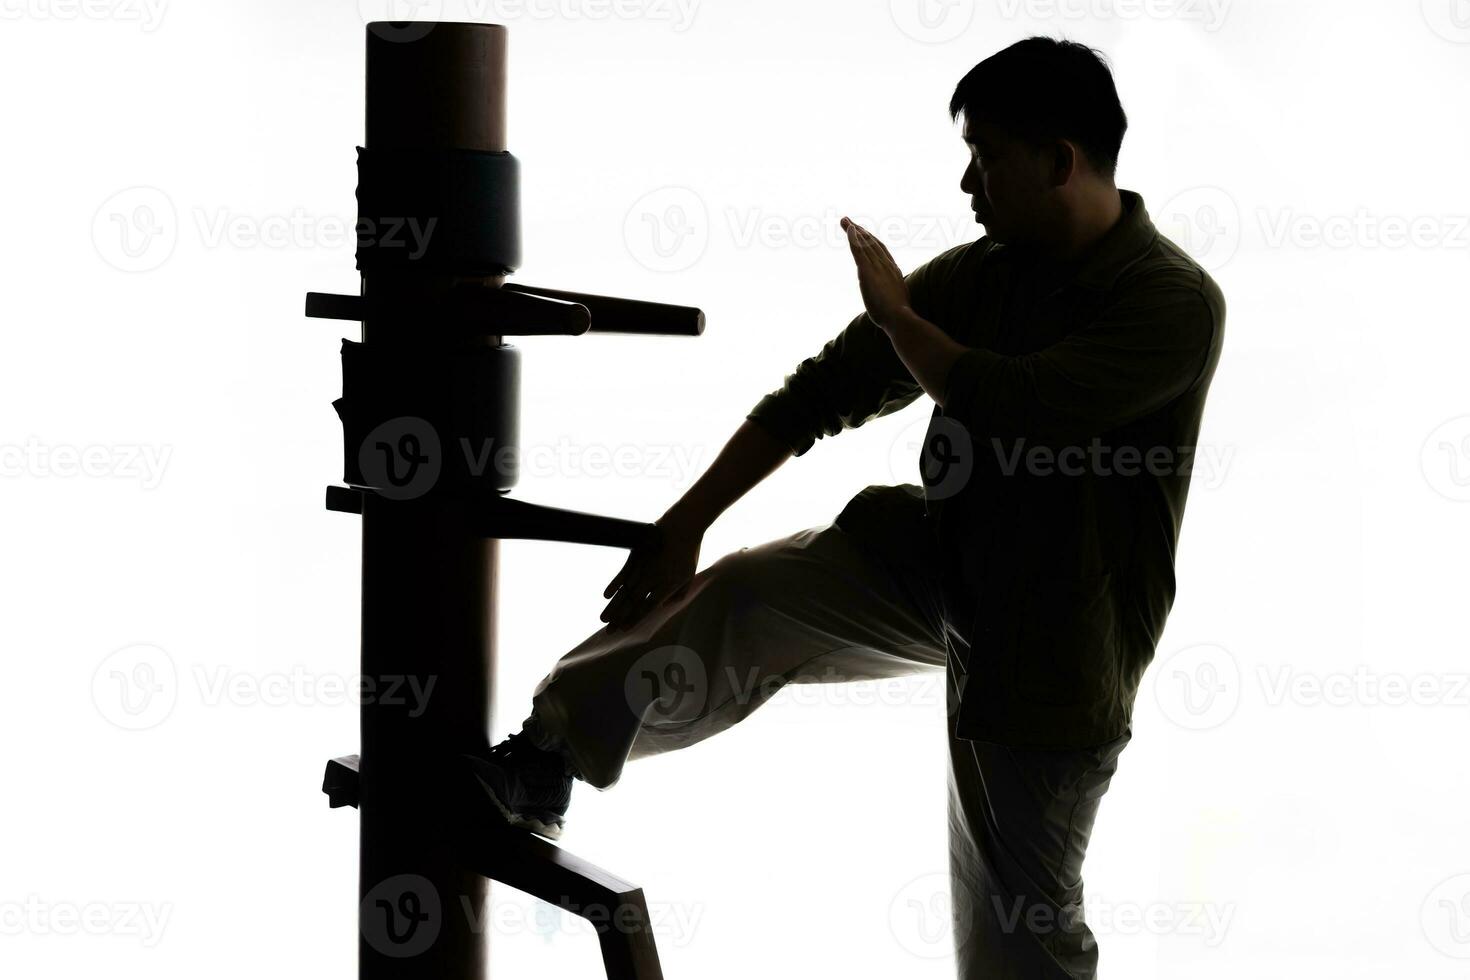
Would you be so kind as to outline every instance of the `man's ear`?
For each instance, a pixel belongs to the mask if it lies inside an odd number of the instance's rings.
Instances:
[[[1078,174],[1082,165],[1081,152],[1077,145],[1069,140],[1061,139],[1053,142],[1050,146],[1048,165],[1048,177],[1050,185],[1054,187],[1063,187]]]

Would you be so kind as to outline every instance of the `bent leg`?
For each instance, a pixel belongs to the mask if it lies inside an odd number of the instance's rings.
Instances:
[[[604,790],[617,782],[625,761],[691,745],[744,719],[787,683],[836,682],[884,678],[945,666],[946,652],[942,614],[935,595],[835,525],[826,525],[730,553],[693,577],[684,594],[650,611],[634,628],[619,633],[605,626],[562,657],[535,689],[527,731],[539,729],[545,744],[560,743],[585,782]]]

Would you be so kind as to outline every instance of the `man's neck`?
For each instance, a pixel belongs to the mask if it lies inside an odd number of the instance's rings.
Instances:
[[[1048,253],[1048,259],[1060,265],[1072,265],[1084,258],[1123,218],[1124,212],[1121,196],[1115,186],[1109,185],[1104,189],[1084,196],[1075,212],[1070,216],[1062,238]]]
[[[1017,249],[1015,254],[1025,263],[1027,279],[1041,292],[1049,292],[1070,279],[1106,235],[1122,220],[1124,213],[1120,195],[1112,188],[1112,200],[1108,200],[1106,195],[1098,195],[1098,200],[1088,207],[1069,215],[1064,234],[1055,242],[1044,245],[1037,243]]]

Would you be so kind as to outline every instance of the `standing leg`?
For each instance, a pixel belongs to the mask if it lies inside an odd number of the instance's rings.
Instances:
[[[1132,731],[1099,747],[1076,750],[1023,749],[950,737],[949,812],[951,890],[959,980],[999,980],[1003,978],[1091,980],[1096,976],[1099,947],[1084,920],[1082,866],[1097,810]],[[952,671],[947,691],[953,719],[957,695]]]

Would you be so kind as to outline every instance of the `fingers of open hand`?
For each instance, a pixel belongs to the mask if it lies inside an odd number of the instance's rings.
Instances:
[[[611,598],[599,617],[602,622],[613,623],[620,620],[638,581],[643,577],[637,552],[630,554],[620,570],[609,583],[603,594],[604,599]]]
[[[887,272],[901,275],[897,265],[884,243],[860,225],[848,219],[844,219],[844,226],[848,233],[849,244],[857,267],[857,271],[860,281]]]
[[[846,231],[851,252],[858,265],[859,272],[861,275],[863,265],[867,258],[868,246],[864,237],[866,232],[856,223],[844,217],[843,224]]]
[[[636,624],[654,607],[660,603],[667,592],[640,578],[625,585],[605,611],[602,618],[616,630],[624,630]]]
[[[610,598],[628,581],[630,574],[634,569],[636,562],[636,554],[630,554],[620,570],[609,583],[603,594],[603,598]]]
[[[866,255],[870,257],[873,262],[883,266],[896,267],[896,263],[886,246],[882,241],[860,225],[854,225],[857,236]]]
[[[626,629],[635,624],[665,597],[670,590],[662,580],[658,570],[643,552],[635,551],[604,593],[604,598],[617,592],[599,618],[616,629]]]

